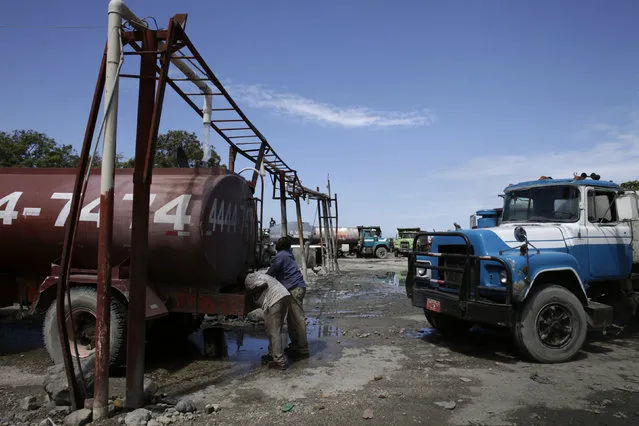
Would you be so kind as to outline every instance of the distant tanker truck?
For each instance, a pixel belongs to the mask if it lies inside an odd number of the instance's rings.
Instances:
[[[146,316],[151,328],[166,337],[172,331],[186,335],[198,327],[204,314],[244,315],[249,307],[242,291],[244,278],[253,260],[256,241],[256,211],[252,191],[245,179],[222,168],[210,169],[155,169],[150,193],[148,275]],[[75,169],[39,169],[11,168],[0,171],[0,307],[18,302],[31,305],[31,313],[46,313],[43,330],[46,348],[56,364],[62,361],[56,321],[56,288],[59,278],[59,263],[75,178]],[[100,172],[91,174],[81,213],[69,278],[74,331],[68,318],[69,335],[77,340],[81,358],[93,357],[95,343],[95,329],[99,203]],[[118,169],[115,178],[114,232],[112,249],[111,358],[114,364],[122,362],[125,355],[133,187],[130,169]]]

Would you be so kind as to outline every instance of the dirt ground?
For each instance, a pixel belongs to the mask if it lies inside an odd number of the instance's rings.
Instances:
[[[639,335],[631,330],[623,336],[616,337],[591,334],[583,350],[574,361],[556,366],[523,362],[507,332],[489,331],[477,328],[467,335],[451,338],[441,336],[432,330],[419,309],[412,307],[403,287],[406,259],[343,259],[339,275],[311,277],[305,303],[312,358],[294,363],[286,372],[272,371],[260,366],[260,356],[266,352],[267,343],[262,325],[224,321],[225,354],[223,358],[211,356],[210,327],[221,324],[208,318],[201,331],[182,341],[147,347],[147,375],[158,384],[168,404],[188,395],[200,411],[190,420],[180,419],[172,424],[295,424],[314,425],[366,423],[384,425],[429,424],[477,425],[526,424],[639,424]],[[42,346],[40,318],[16,320],[13,310],[0,311],[0,424],[38,424],[54,414],[45,404],[42,383],[44,372],[51,362]],[[113,377],[111,381],[111,396],[125,397],[124,377]],[[27,396],[37,396],[40,408],[30,411],[21,410],[20,401]],[[220,412],[203,414],[205,404],[219,404]],[[125,415],[119,414],[101,424],[121,424]],[[295,405],[288,413],[281,410],[287,402]],[[162,413],[167,407],[150,406],[150,410]]]

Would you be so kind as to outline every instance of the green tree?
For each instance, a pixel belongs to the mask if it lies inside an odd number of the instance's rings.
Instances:
[[[154,167],[165,168],[178,167],[177,156],[177,152],[179,145],[183,148],[189,163],[189,167],[199,167],[203,153],[200,142],[195,133],[189,132],[182,130],[169,130],[168,132],[158,136],[156,146],[156,150],[154,160]],[[220,157],[216,151],[211,147],[211,157],[206,166],[212,167],[220,165]]]
[[[71,145],[58,145],[55,140],[42,133],[31,130],[15,130],[12,132],[0,132],[0,167],[74,167],[77,163],[78,157]]]
[[[639,181],[635,180],[633,181],[628,181],[621,184],[621,187],[625,189],[630,190],[639,191]]]

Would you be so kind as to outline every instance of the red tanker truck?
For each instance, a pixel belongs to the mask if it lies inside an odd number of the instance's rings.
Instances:
[[[165,336],[171,331],[188,334],[198,327],[204,314],[244,315],[249,308],[242,292],[244,278],[253,260],[256,241],[256,209],[252,191],[244,178],[223,168],[208,169],[155,169],[151,188],[149,222],[148,278],[146,316],[150,327]],[[0,168],[0,308],[18,302],[30,305],[32,314],[45,314],[43,331],[46,348],[56,364],[62,361],[59,345],[55,300],[59,271],[59,263],[75,177],[76,169],[54,169]],[[81,212],[69,279],[74,331],[68,322],[71,339],[75,336],[82,359],[93,355],[95,325],[100,172],[93,170]],[[123,361],[125,352],[133,187],[131,169],[118,169],[115,178],[114,232],[112,254],[111,357],[113,364]]]

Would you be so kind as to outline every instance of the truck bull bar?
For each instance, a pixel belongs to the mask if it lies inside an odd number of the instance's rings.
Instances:
[[[407,296],[412,299],[413,306],[420,307],[471,321],[491,323],[512,324],[512,296],[513,292],[512,279],[512,272],[506,261],[500,257],[474,255],[472,245],[467,235],[459,232],[419,232],[413,242],[413,249],[408,255]],[[430,251],[430,245],[425,252],[417,242],[425,237],[454,237],[462,239],[465,244],[465,253],[442,253]],[[481,286],[480,281],[481,262],[496,262],[503,266],[506,273],[506,279],[505,288]],[[455,282],[444,279],[437,279],[427,276],[417,276],[415,268],[422,268],[432,271],[462,273],[461,282]],[[442,259],[464,259],[463,266],[459,267],[436,265],[416,259],[419,255]],[[501,303],[482,297],[482,293],[489,292],[505,293],[505,301]],[[440,286],[458,289],[457,293],[443,291]]]

